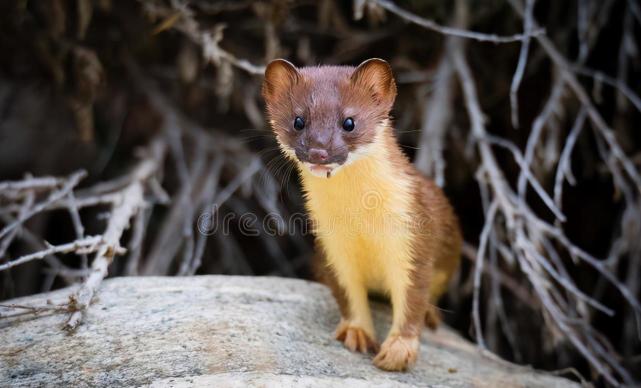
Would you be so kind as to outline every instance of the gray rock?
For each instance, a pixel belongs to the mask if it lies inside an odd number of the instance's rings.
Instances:
[[[439,387],[487,387],[510,386],[551,388],[577,386],[572,382],[508,363],[480,353],[475,346],[444,327],[434,334],[425,329],[418,363],[409,373],[385,373],[372,365],[371,356],[351,353],[333,338],[333,331],[339,319],[337,307],[328,290],[323,285],[299,280],[263,277],[200,276],[196,277],[131,277],[106,280],[76,333],[70,336],[61,330],[67,314],[53,313],[30,317],[0,319],[0,386],[136,386],[169,387],[203,386],[220,387],[270,386],[279,387],[377,386],[390,387],[426,386]],[[54,303],[64,303],[71,290],[66,289],[5,302],[26,305],[43,305],[49,300]],[[389,326],[389,308],[377,305],[374,312],[380,340]]]

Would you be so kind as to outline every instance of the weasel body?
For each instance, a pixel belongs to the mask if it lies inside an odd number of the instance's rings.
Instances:
[[[444,194],[434,183],[418,173],[399,147],[388,119],[395,98],[396,88],[390,67],[384,60],[374,59],[365,62],[356,68],[331,66],[298,69],[285,60],[272,61],[267,68],[263,91],[271,124],[283,153],[296,162],[304,189],[307,208],[314,223],[316,239],[316,272],[319,279],[330,287],[340,307],[342,318],[335,335],[352,351],[378,351],[373,363],[387,370],[405,370],[416,361],[420,333],[425,322],[434,329],[440,321],[435,305],[459,263],[461,237],[456,217]],[[371,291],[389,296],[393,307],[393,324],[379,351],[369,308],[368,295]]]

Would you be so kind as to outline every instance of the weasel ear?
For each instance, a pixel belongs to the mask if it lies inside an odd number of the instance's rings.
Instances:
[[[370,91],[374,100],[378,103],[388,105],[391,110],[396,94],[396,86],[390,65],[384,60],[377,58],[372,58],[361,63],[354,71],[351,77],[351,83],[356,86],[364,88]]]
[[[289,61],[282,59],[277,59],[270,62],[267,66],[263,83],[262,90],[263,97],[267,100],[275,98],[281,95],[288,90],[300,80],[301,76],[295,66]]]

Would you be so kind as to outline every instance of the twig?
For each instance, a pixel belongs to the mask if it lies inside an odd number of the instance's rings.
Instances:
[[[193,188],[197,186],[197,182],[201,179],[206,172],[207,162],[207,155],[201,147],[198,147],[193,154],[192,158],[190,174],[188,184],[181,185],[180,189],[174,196],[170,210],[164,221],[151,246],[151,250],[148,254],[145,262],[141,271],[142,274],[149,275],[167,274],[174,258],[185,236],[184,229],[186,224],[191,226],[194,209]]]
[[[206,207],[214,206],[214,199],[219,183],[223,165],[223,159],[219,157],[215,159],[210,170],[206,183],[201,193],[201,198],[197,201],[200,203],[204,203]],[[202,258],[205,248],[205,244],[207,240],[207,234],[198,232],[196,239],[196,243],[191,256],[187,259],[183,260],[179,273],[181,275],[194,275],[197,270],[200,266]]]
[[[526,0],[526,5],[524,15],[524,34],[526,34],[522,42],[518,63],[512,81],[510,89],[511,117],[513,128],[519,128],[518,101],[518,91],[524,72],[526,66],[530,43],[530,36],[533,25],[533,12],[535,0]]]
[[[72,190],[67,197],[68,209],[76,235],[76,239],[80,239],[84,238],[85,231],[79,213],[75,200],[75,197]],[[88,260],[87,255],[88,254],[84,253],[80,255],[82,260],[81,265],[82,269],[88,269]]]
[[[126,265],[125,274],[130,276],[134,276],[138,274],[138,270],[142,249],[143,241],[144,239],[146,222],[150,216],[151,210],[146,211],[143,209],[136,214],[134,222],[132,236],[129,245],[130,254]]]
[[[437,184],[442,187],[445,182],[444,174],[445,162],[443,155],[443,145],[447,127],[451,120],[452,106],[452,94],[453,72],[451,61],[447,54],[451,50],[447,49],[452,43],[453,37],[448,37],[446,45],[446,52],[442,57],[436,72],[431,96],[425,100],[422,124],[421,136],[418,142],[418,149],[415,160],[415,164],[419,170],[428,176],[433,178]]]
[[[14,318],[27,315],[36,315],[40,314],[44,312],[65,312],[69,311],[69,305],[45,305],[37,306],[14,304],[0,304],[0,309],[17,310],[21,310],[21,312],[10,314],[6,314],[0,310],[0,319]]]
[[[4,261],[5,254],[17,234],[18,234],[19,228],[13,228],[5,238],[0,240],[0,262]],[[28,192],[23,204],[21,206],[21,210],[17,218],[24,217],[29,210],[32,206],[34,201],[35,196],[33,192]]]
[[[28,229],[23,226],[20,231],[18,237],[33,248],[39,250],[49,249],[49,246],[44,242],[43,242]],[[53,254],[45,256],[43,259],[51,266],[53,272],[61,275],[69,284],[67,273],[72,270],[63,264],[61,260]],[[7,215],[0,215],[0,218],[5,222],[14,222],[13,218]]]
[[[641,98],[624,82],[619,79],[616,79],[600,71],[591,69],[584,66],[576,65],[570,65],[570,69],[576,73],[585,76],[593,78],[595,82],[602,82],[616,89],[632,103],[639,112],[641,112]]]
[[[565,85],[563,77],[556,77],[550,96],[541,112],[535,119],[532,125],[532,128],[528,136],[523,163],[526,168],[520,170],[517,186],[518,193],[521,200],[525,200],[526,190],[528,181],[526,171],[529,172],[530,168],[534,160],[534,154],[542,134],[544,128],[550,117],[558,107],[563,96]],[[565,221],[564,217],[558,217],[560,210],[554,214],[559,218]]]
[[[560,156],[555,177],[554,194],[554,200],[558,207],[561,207],[563,184],[563,179],[565,176],[570,184],[575,185],[575,179],[571,167],[571,159],[572,151],[579,135],[584,125],[587,114],[586,109],[582,108],[579,113],[571,130],[566,140],[565,146]]]
[[[11,260],[4,264],[0,265],[0,271],[2,271],[30,261],[43,259],[50,255],[61,253],[79,252],[86,253],[95,252],[101,248],[104,242],[101,236],[92,236],[68,243],[49,247],[49,248]],[[122,248],[115,246],[115,253],[120,254],[124,252]]]
[[[0,232],[0,238],[2,238],[8,234],[11,230],[17,227],[25,221],[49,207],[53,203],[68,195],[69,192],[78,184],[80,180],[86,176],[86,171],[78,171],[69,176],[69,177],[60,189],[51,193],[46,200],[37,204],[24,214],[13,222],[3,228]]]
[[[183,33],[196,43],[202,47],[203,53],[203,57],[216,65],[220,65],[221,61],[225,61],[238,68],[252,75],[263,75],[266,67],[255,65],[245,59],[240,59],[220,47],[219,43],[222,39],[222,28],[217,29],[214,33],[201,31],[198,23],[195,19],[191,10],[187,5],[172,0],[172,9],[166,8],[143,1],[146,10],[149,15],[175,19],[175,23],[172,23],[173,27]]]
[[[111,192],[103,194],[88,196],[81,196],[75,197],[74,205],[78,209],[102,205],[112,205],[118,198],[118,193]],[[53,210],[68,209],[70,205],[68,198],[62,198],[53,202],[43,210]],[[14,214],[20,212],[20,205],[12,204],[0,209],[0,214]]]
[[[498,201],[493,201],[487,212],[485,223],[480,238],[480,242],[475,261],[474,280],[473,311],[473,319],[477,343],[481,348],[485,349],[486,347],[483,337],[482,329],[480,321],[480,312],[479,303],[481,280],[481,276],[483,269],[484,258],[489,237],[494,221],[495,216],[498,208]]]
[[[539,197],[553,214],[561,221],[565,221],[566,217],[538,181],[533,175],[524,157],[519,150],[513,143],[501,138],[490,135],[484,135],[486,136],[479,141],[487,142],[491,144],[495,144],[507,149],[512,153],[516,162],[520,168],[520,172],[527,182],[529,182]],[[525,194],[519,195],[520,199],[524,204],[525,200]]]
[[[0,182],[0,194],[4,195],[8,192],[15,192],[17,191],[51,189],[60,186],[66,180],[55,177],[41,177],[33,178],[27,177],[29,178],[17,181],[8,181]]]
[[[509,43],[521,41],[532,36],[538,36],[545,33],[545,29],[537,28],[523,34],[517,34],[509,36],[502,36],[494,34],[487,34],[455,28],[440,25],[433,21],[416,15],[399,7],[389,0],[368,0],[405,19],[424,28],[438,32],[442,34],[471,39],[484,42],[501,43]]]

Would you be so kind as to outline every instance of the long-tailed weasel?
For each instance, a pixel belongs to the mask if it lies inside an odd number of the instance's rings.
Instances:
[[[341,311],[342,318],[336,330],[336,338],[352,351],[375,351],[374,365],[386,370],[405,370],[415,362],[419,347],[419,338],[424,323],[435,329],[441,319],[434,305],[446,289],[449,278],[458,266],[462,236],[452,208],[441,190],[416,170],[399,147],[388,117],[396,96],[396,86],[390,66],[382,59],[369,59],[357,67],[337,66],[304,67],[298,69],[287,60],[273,60],[267,67],[263,87],[269,120],[283,153],[296,163],[301,177],[308,210],[313,222],[316,239],[318,278],[331,287]],[[389,295],[393,308],[393,324],[379,351],[368,302],[368,292]]]

